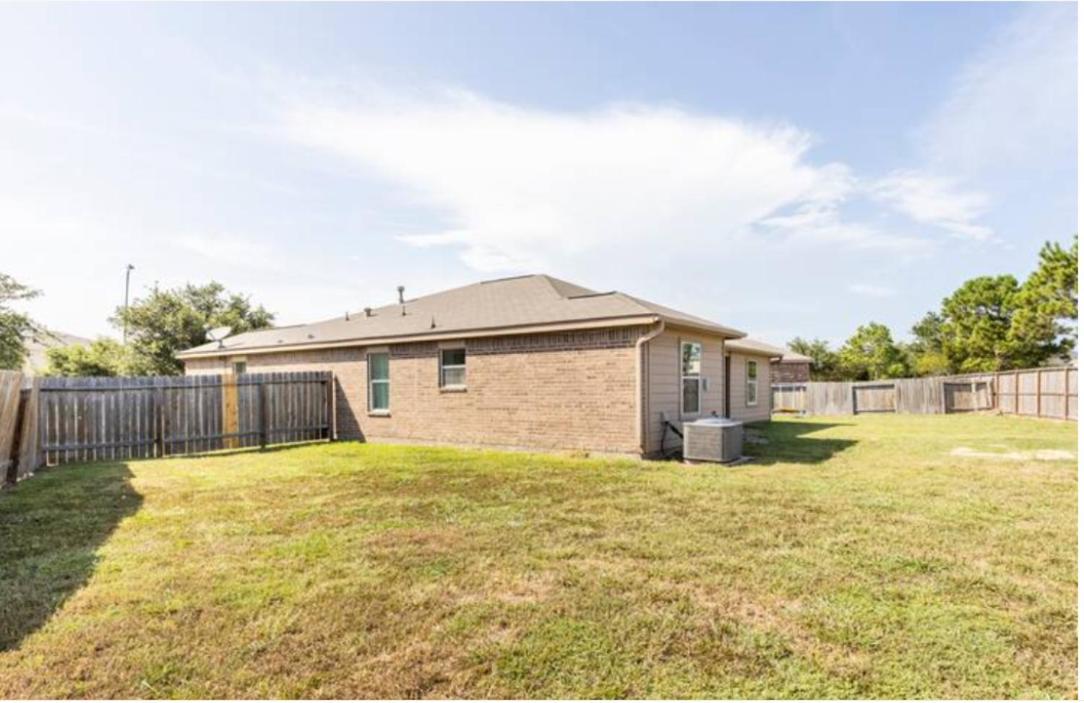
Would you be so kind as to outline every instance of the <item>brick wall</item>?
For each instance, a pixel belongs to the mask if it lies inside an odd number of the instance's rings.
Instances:
[[[771,369],[771,380],[773,384],[778,383],[801,383],[810,381],[810,362],[777,362],[772,362]]]
[[[443,390],[438,387],[439,348],[456,345],[421,342],[372,349],[390,353],[390,413],[386,416],[370,415],[367,409],[366,348],[247,355],[247,369],[251,372],[329,370],[336,374],[339,437],[374,441],[395,440],[545,449],[580,449],[600,452],[638,454],[636,426],[635,341],[643,331],[640,327],[552,334],[496,337],[464,341],[467,352],[467,381],[465,390]],[[222,373],[227,360],[194,360],[186,362],[186,373]]]

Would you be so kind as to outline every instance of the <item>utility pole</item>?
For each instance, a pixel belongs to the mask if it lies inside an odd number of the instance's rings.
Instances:
[[[128,312],[129,302],[130,276],[131,272],[135,267],[130,263],[126,265],[125,288],[124,310],[123,323],[123,343],[126,344],[128,331]]]

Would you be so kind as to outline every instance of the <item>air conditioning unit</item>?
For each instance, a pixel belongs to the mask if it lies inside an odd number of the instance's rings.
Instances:
[[[684,423],[684,457],[685,461],[704,462],[731,463],[739,460],[742,456],[743,428],[742,422],[725,418],[712,417]]]

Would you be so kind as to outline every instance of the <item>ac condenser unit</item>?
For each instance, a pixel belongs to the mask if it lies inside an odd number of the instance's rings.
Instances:
[[[732,463],[740,459],[742,455],[743,427],[742,422],[725,418],[701,418],[693,422],[684,423],[684,459],[688,461],[703,462]]]

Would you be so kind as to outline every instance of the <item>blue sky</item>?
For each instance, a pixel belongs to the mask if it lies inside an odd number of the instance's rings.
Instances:
[[[542,271],[602,290],[618,289],[706,316],[778,344],[796,335],[841,341],[860,323],[883,320],[900,336],[968,276],[990,273],[1027,274],[1044,239],[1068,240],[1076,230],[1076,7],[1071,4],[920,4],[472,5],[346,5],[0,6],[0,269],[45,292],[26,308],[48,327],[87,336],[113,332],[105,319],[122,299],[124,265],[134,263],[134,291],[214,278],[270,307],[286,325],[392,301],[398,283],[412,296],[503,275]]]

